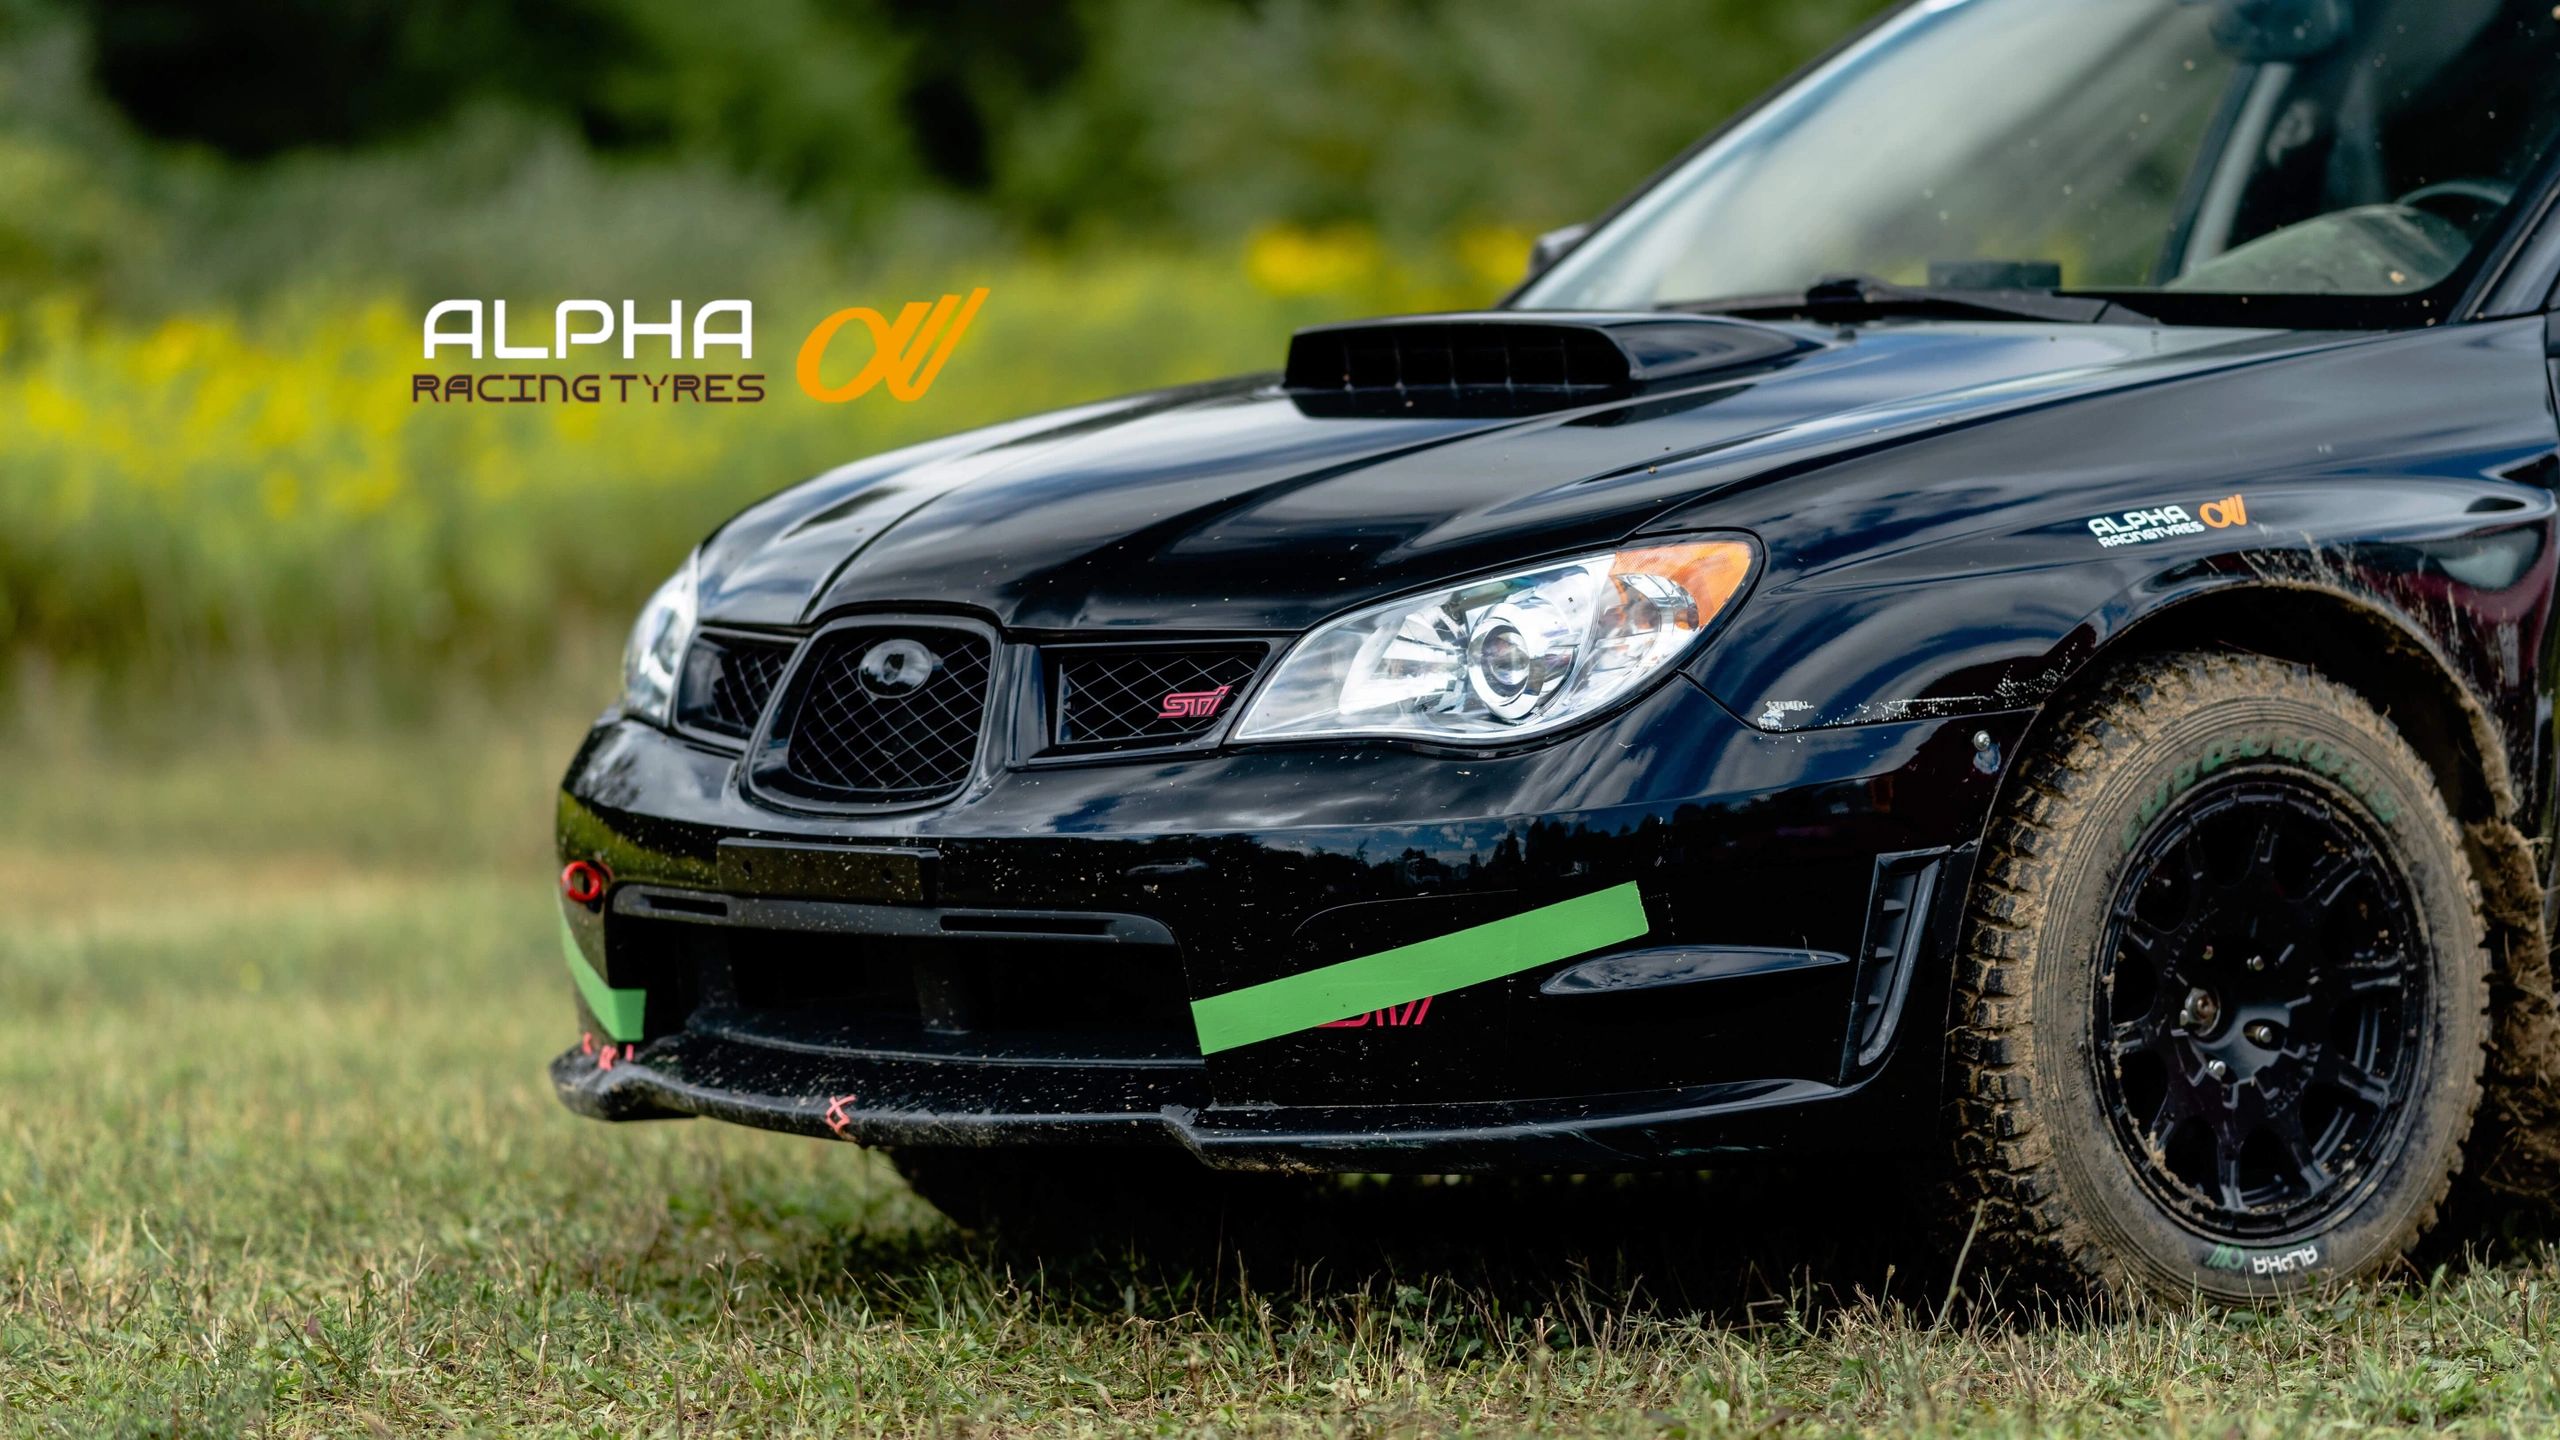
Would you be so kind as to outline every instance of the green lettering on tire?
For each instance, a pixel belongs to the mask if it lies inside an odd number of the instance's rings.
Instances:
[[[2323,741],[2285,734],[2244,734],[2210,739],[2196,760],[2182,763],[2138,802],[2122,833],[2121,848],[2130,853],[2144,831],[2177,796],[2226,767],[2245,761],[2269,757],[2301,766],[2333,780],[2363,801],[2376,819],[2386,825],[2396,825],[2400,811],[2395,797],[2371,769]]]

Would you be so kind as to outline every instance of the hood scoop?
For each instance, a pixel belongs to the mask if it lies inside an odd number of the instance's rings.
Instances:
[[[1813,344],[1774,328],[1746,322],[1688,315],[1491,312],[1390,318],[1308,328],[1292,337],[1283,384],[1302,410],[1313,416],[1510,416],[1597,403],[1789,356]]]

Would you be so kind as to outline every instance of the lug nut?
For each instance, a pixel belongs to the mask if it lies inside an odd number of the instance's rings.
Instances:
[[[2212,1028],[2220,1016],[2219,1001],[2210,993],[2199,988],[2191,990],[2180,1010],[2179,1023],[2186,1030],[2200,1032]]]
[[[2264,1021],[2256,1021],[2245,1027],[2244,1034],[2252,1043],[2265,1048],[2275,1048],[2280,1042],[2280,1033],[2272,1023]]]
[[[2246,962],[2247,968],[2254,972],[2262,971],[2267,967],[2263,956],[2253,955]]]
[[[2228,1063],[2218,1058],[2207,1060],[2204,1068],[2207,1074],[2217,1082],[2227,1083],[2232,1075]]]

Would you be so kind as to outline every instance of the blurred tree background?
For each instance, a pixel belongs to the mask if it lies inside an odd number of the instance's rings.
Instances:
[[[471,680],[484,689],[595,662],[601,634],[730,509],[830,463],[919,437],[1092,395],[1275,365],[1289,327],[1361,312],[1485,303],[1514,279],[1533,233],[1595,213],[1722,117],[1879,8],[1875,0],[1096,0],[1042,6],[983,0],[313,0],[0,0],[0,703],[17,712],[69,696],[326,696],[366,720]],[[757,301],[760,368],[782,382],[761,407],[412,407],[419,323],[434,298],[507,298],[522,317],[574,297]],[[788,383],[792,349],[820,315],[984,284],[993,292],[971,339],[924,402],[817,406]]]

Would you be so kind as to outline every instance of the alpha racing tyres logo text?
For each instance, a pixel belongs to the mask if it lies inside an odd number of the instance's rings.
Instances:
[[[709,301],[688,312],[682,300],[668,301],[663,321],[636,301],[566,300],[553,307],[549,332],[526,335],[511,330],[507,301],[453,300],[439,301],[425,312],[422,355],[431,363],[446,349],[463,351],[472,361],[575,362],[583,359],[637,361],[663,343],[667,361],[678,364],[734,358],[739,370],[533,369],[411,375],[412,403],[598,403],[605,401],[756,403],[767,398],[766,374],[743,368],[755,358],[753,302],[737,298]],[[900,402],[914,402],[926,394],[989,294],[984,287],[905,305],[894,322],[866,306],[836,310],[810,330],[798,352],[794,375],[803,392],[825,404],[846,403],[882,385]],[[849,377],[832,384],[825,378],[832,342],[850,324],[870,338],[870,356]]]
[[[2183,507],[2175,504],[2146,509],[2130,509],[2115,515],[2093,517],[2084,522],[2103,548],[2112,548],[2204,533],[2209,528],[2224,528],[2248,523],[2242,495],[2236,494],[2198,505],[2193,516]]]

